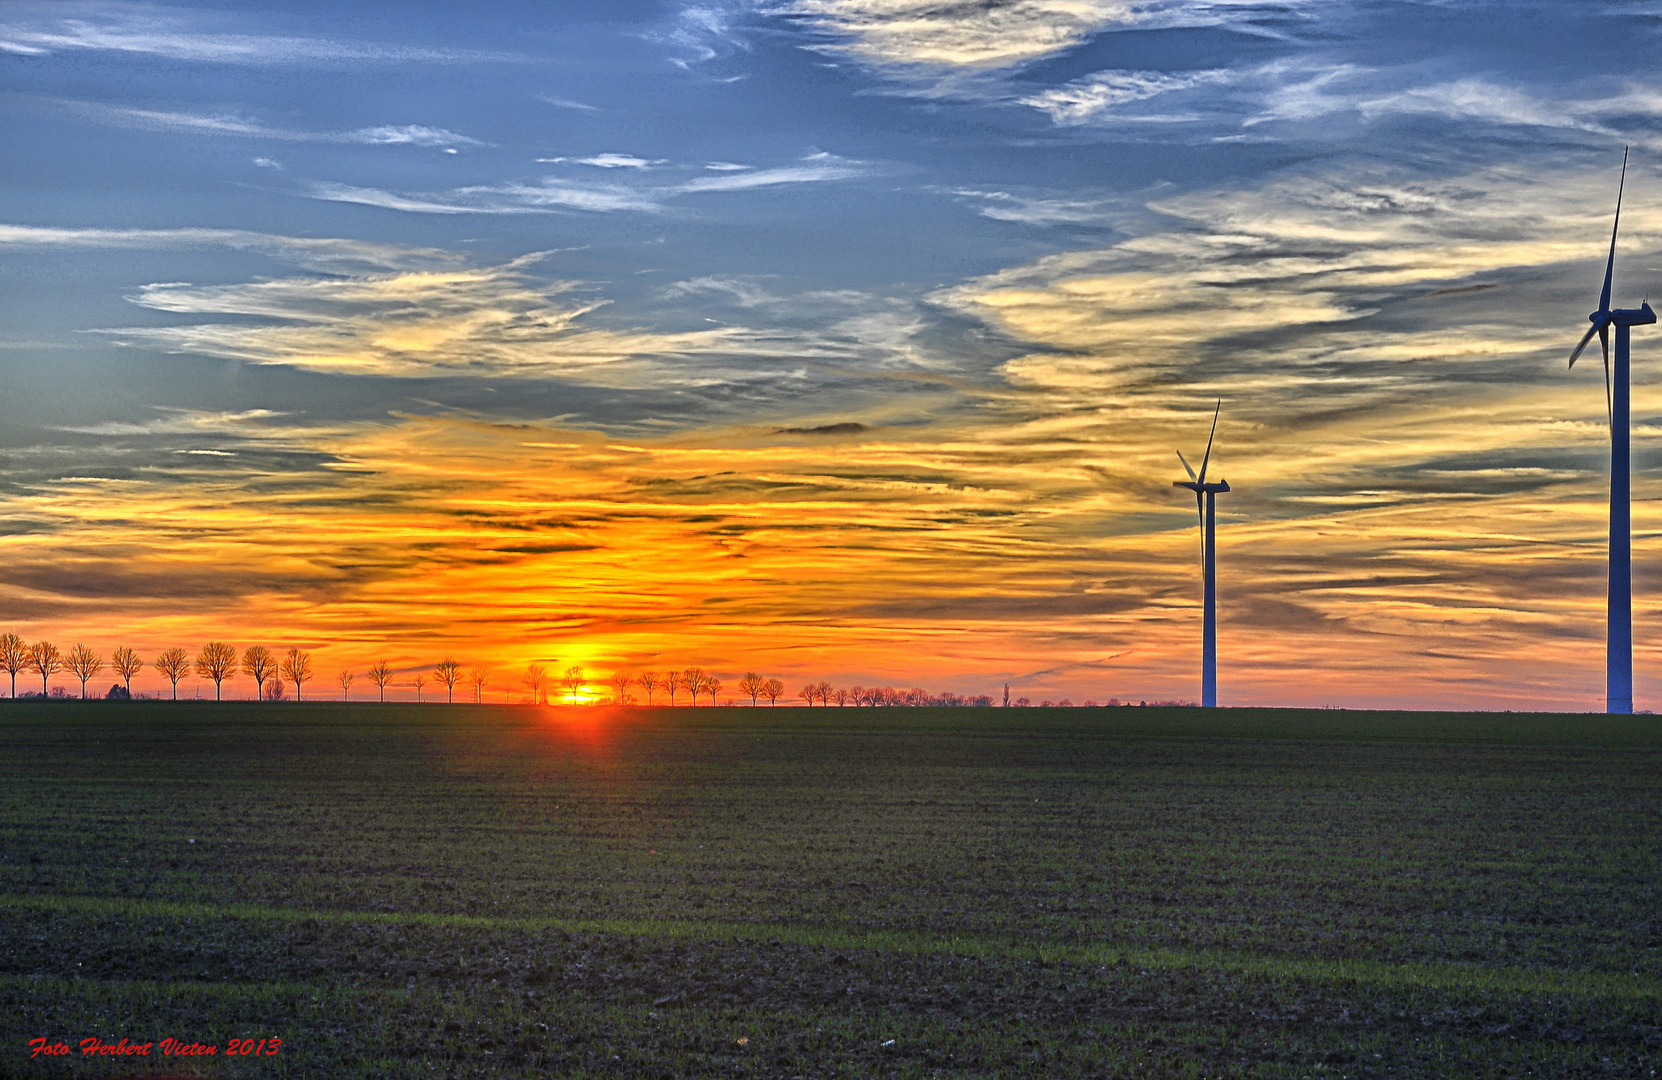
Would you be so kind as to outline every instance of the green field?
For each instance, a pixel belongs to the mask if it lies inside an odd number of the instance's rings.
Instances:
[[[540,709],[454,705],[1,703],[0,1075],[416,1077],[1436,1076],[1649,1077],[1662,1065],[1662,718],[1158,709]],[[112,1043],[281,1038],[276,1056],[81,1058],[76,1043],[90,1036]],[[72,1045],[70,1057],[29,1057],[35,1037]]]

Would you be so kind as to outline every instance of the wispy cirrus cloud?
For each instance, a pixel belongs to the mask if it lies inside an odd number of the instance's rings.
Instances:
[[[794,165],[744,171],[722,170],[718,176],[694,178],[673,189],[682,193],[737,191],[772,186],[813,183],[850,179],[870,174],[873,170],[868,163],[852,160],[822,152],[807,156]]]
[[[662,209],[662,203],[655,193],[613,184],[581,184],[552,178],[541,182],[467,187],[429,194],[410,194],[331,182],[309,182],[302,191],[307,197],[327,201],[353,203],[413,213],[444,214],[522,214],[579,211],[598,213],[629,211],[653,213]]]
[[[1071,47],[1105,26],[1132,24],[1137,18],[1137,5],[1123,0],[948,0],[796,0],[773,8],[840,42],[832,47],[874,63],[963,67],[1002,67]]]
[[[513,54],[343,41],[319,38],[212,31],[204,28],[205,15],[140,5],[19,5],[0,18],[0,52],[35,56],[94,51],[152,56],[173,61],[244,65],[343,63],[457,63],[521,59]],[[80,17],[62,17],[64,8],[79,12]]]
[[[334,237],[297,237],[243,230],[204,228],[153,229],[44,227],[0,223],[0,248],[132,249],[149,250],[220,247],[269,255],[295,265],[332,272],[349,272],[354,269],[397,269],[462,265],[465,257],[440,249]]]
[[[573,379],[589,385],[637,389],[691,386],[739,388],[752,399],[796,394],[861,378],[957,369],[964,357],[929,336],[929,317],[914,303],[849,291],[775,294],[757,279],[697,278],[661,288],[654,306],[660,321],[703,328],[679,330],[599,323],[592,317],[609,303],[586,285],[541,277],[536,269],[545,257],[534,254],[499,265],[408,265],[391,272],[317,273],[215,285],[165,281],[144,286],[127,299],[144,308],[186,318],[183,324],[95,331],[126,345],[328,372],[396,377],[462,376]]]
[[[609,152],[587,157],[557,157],[536,159],[537,163],[552,164],[574,163],[609,169],[616,168],[625,168],[644,170],[667,163],[667,159],[646,159],[633,155]]]
[[[925,75],[928,68],[939,72],[1008,69],[1069,50],[1102,33],[1116,30],[1238,25],[1292,18],[1304,9],[1330,6],[1329,0],[1294,0],[1271,7],[1252,0],[899,0],[784,0],[765,6],[764,11],[790,19],[822,38],[816,48],[850,56],[903,77]]]
[[[715,176],[701,176],[677,183],[638,182],[630,184],[549,177],[539,181],[470,186],[437,192],[414,193],[320,181],[309,182],[302,191],[311,198],[368,205],[414,213],[451,214],[495,214],[661,212],[674,200],[684,196],[856,179],[876,172],[874,165],[822,152],[806,156],[794,164],[758,169],[719,170]],[[611,166],[643,175],[652,171],[625,163]],[[595,164],[574,159],[567,163]]]
[[[113,106],[73,101],[67,104],[72,111],[88,118],[118,126],[169,132],[285,141],[392,146],[399,145],[426,147],[482,146],[481,141],[445,129],[423,125],[381,125],[336,132],[299,130],[274,126],[236,113],[198,113]]]
[[[1234,82],[1238,76],[1229,71],[1218,69],[1177,74],[1143,71],[1099,71],[1083,78],[1018,99],[1019,103],[1046,112],[1058,126],[1071,126],[1112,118],[1130,118],[1121,110],[1124,106],[1201,87],[1207,87]],[[1157,114],[1149,119],[1168,122],[1173,116]]]

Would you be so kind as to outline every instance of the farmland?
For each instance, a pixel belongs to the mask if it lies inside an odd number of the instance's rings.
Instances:
[[[1151,709],[545,709],[465,706],[16,702],[0,708],[6,770],[0,780],[0,1074],[26,1076],[1488,1076],[1652,1076],[1662,1056],[1662,720],[1642,717]],[[82,1058],[76,1043],[90,1036],[113,1042],[283,1040],[275,1056]],[[30,1058],[34,1038],[72,1045],[71,1055]]]

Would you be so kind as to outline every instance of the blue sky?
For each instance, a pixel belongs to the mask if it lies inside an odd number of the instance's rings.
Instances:
[[[1223,638],[1238,634],[1237,700],[1327,700],[1370,678],[1392,682],[1373,702],[1497,701],[1514,691],[1573,705],[1597,690],[1601,413],[1596,374],[1561,370],[1595,292],[1622,146],[1634,147],[1618,292],[1645,294],[1655,280],[1662,92],[1653,62],[1662,17],[1656,4],[802,0],[743,4],[202,5],[0,4],[5,212],[0,218],[0,482],[16,534],[11,605],[36,632],[165,626],[178,601],[162,556],[181,536],[149,527],[154,506],[258,504],[202,552],[226,571],[189,594],[204,613],[318,641],[342,632],[367,650],[416,616],[371,604],[349,630],[306,622],[308,606],[433,572],[415,555],[335,579],[302,568],[369,565],[318,540],[250,576],[243,569],[288,515],[331,505],[394,519],[478,478],[421,461],[422,447],[457,439],[509,472],[530,443],[636,447],[648,463],[616,464],[604,549],[629,559],[621,492],[652,479],[684,485],[666,505],[804,520],[802,547],[777,547],[784,566],[857,519],[885,538],[839,565],[789,574],[789,605],[743,598],[718,651],[743,652],[744,633],[811,609],[837,628],[800,644],[820,670],[855,678],[894,635],[981,635],[977,647],[929,654],[944,686],[1025,678],[1037,693],[1183,695],[1195,618],[1190,519],[1167,474],[1221,396],[1220,458],[1252,478],[1229,503],[1237,546]],[[608,585],[563,618],[509,614],[488,634],[524,634],[603,664],[655,663],[662,652]],[[525,580],[574,572],[554,539],[521,555]],[[1651,463],[1652,378],[1635,374],[1637,460]],[[698,521],[677,542],[715,551],[738,526]],[[427,615],[436,647],[471,647],[452,612]],[[1641,507],[1639,588],[1662,583]],[[1557,656],[1520,688],[1507,681],[1521,655]],[[588,468],[569,456],[535,466],[559,477]],[[884,581],[876,606],[849,583]],[[796,672],[788,650],[753,661]],[[688,453],[725,467],[668,464]]]

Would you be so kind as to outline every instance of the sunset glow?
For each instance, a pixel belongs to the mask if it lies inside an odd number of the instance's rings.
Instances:
[[[387,696],[413,700],[409,677],[447,657],[488,668],[487,700],[519,701],[527,664],[585,669],[577,704],[609,700],[613,672],[704,667],[734,700],[744,671],[811,680],[1081,700],[1197,698],[1201,595],[1195,509],[1174,450],[1201,452],[1214,403],[1223,402],[1212,469],[1235,489],[1219,506],[1220,699],[1226,704],[1601,708],[1608,436],[1599,367],[1564,369],[1596,296],[1623,143],[1634,143],[1615,281],[1620,303],[1655,295],[1662,239],[1661,96],[1649,63],[1618,50],[1599,80],[1537,70],[1529,41],[1479,38],[1481,78],[1453,47],[1411,64],[1368,49],[1379,13],[1294,2],[1281,17],[1203,5],[1031,4],[997,20],[960,8],[818,0],[779,7],[632,11],[605,25],[558,20],[522,40],[504,11],[422,42],[333,44],[299,17],[107,6],[76,22],[30,6],[3,16],[17,197],[0,237],[6,297],[1,632],[154,655],[212,639],[313,653],[316,697],[340,696],[333,676],[385,658],[400,672]],[[1634,334],[1635,681],[1639,709],[1662,701],[1662,485],[1656,481],[1662,334]],[[1155,69],[1153,31],[1234,52],[1216,67]],[[403,96],[351,95],[395,74]],[[560,64],[588,55],[587,88]],[[710,118],[686,131],[687,99]],[[133,689],[166,689],[148,667]]]

